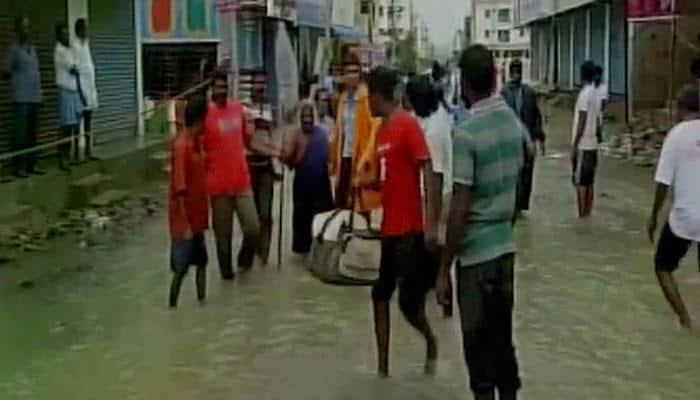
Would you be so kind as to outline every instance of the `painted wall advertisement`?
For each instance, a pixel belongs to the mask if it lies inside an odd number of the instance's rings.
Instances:
[[[675,0],[627,0],[628,10],[628,14],[629,18],[648,18],[668,16],[673,14],[675,10]]]
[[[215,0],[142,0],[140,14],[142,38],[144,42],[161,42],[188,40],[192,41],[203,40],[217,40],[219,36]]]

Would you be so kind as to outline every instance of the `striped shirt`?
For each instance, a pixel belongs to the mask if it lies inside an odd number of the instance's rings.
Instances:
[[[470,118],[456,126],[453,147],[453,175],[455,183],[469,186],[471,190],[471,206],[465,231],[461,239],[458,254],[461,265],[468,267],[483,263],[516,251],[512,222],[516,200],[516,187],[519,170],[523,163],[523,150],[522,139],[526,129],[517,116],[499,95],[476,103],[472,108]]]

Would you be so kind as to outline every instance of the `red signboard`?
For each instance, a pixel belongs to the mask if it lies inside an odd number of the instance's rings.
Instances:
[[[628,18],[648,18],[668,16],[673,14],[675,10],[675,0],[627,0],[628,8]]]

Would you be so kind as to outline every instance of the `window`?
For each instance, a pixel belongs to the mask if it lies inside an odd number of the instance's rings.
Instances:
[[[517,58],[521,58],[523,55],[523,51],[521,50],[516,50],[512,51],[512,57]]]
[[[379,8],[379,16],[382,17],[384,16],[384,8],[385,7],[381,6]]]
[[[523,28],[519,28],[519,36],[522,37],[525,35],[525,29]]]
[[[487,19],[491,17],[491,11],[492,10],[489,9],[485,10],[485,18],[487,18]]]
[[[503,23],[509,23],[510,21],[510,9],[499,9],[498,12],[498,22]]]
[[[493,53],[492,54],[494,58],[500,58],[500,54],[501,54],[499,50],[495,50],[491,52]]]
[[[499,30],[498,33],[498,38],[499,42],[507,43],[510,42],[510,31],[508,30]]]
[[[263,68],[262,40],[263,38],[262,26],[259,20],[252,20],[244,19],[238,23],[237,30],[237,48],[239,60],[239,68],[244,69],[259,69]]]
[[[489,37],[490,39],[490,32],[489,30],[485,30],[484,33],[484,37],[488,39]]]
[[[524,58],[529,58],[530,56],[530,52],[529,50],[525,50],[524,53]]]

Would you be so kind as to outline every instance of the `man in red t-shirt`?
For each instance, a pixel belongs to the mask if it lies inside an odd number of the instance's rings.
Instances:
[[[251,185],[251,180],[245,154],[245,145],[249,142],[251,134],[243,105],[228,99],[228,82],[226,73],[219,72],[214,76],[212,92],[213,102],[210,104],[205,122],[205,146],[207,157],[207,187],[211,199],[213,226],[216,239],[217,255],[223,280],[233,280],[235,276],[232,265],[232,241],[233,213],[237,214],[243,234],[243,242],[238,258],[238,268],[248,271],[252,266],[257,247],[260,228]]]
[[[401,108],[395,95],[399,80],[397,72],[380,66],[371,72],[368,81],[372,114],[384,120],[377,137],[377,152],[379,171],[376,184],[381,187],[383,208],[382,235],[382,251],[379,278],[372,290],[376,338],[378,349],[378,373],[383,377],[388,376],[389,319],[389,303],[399,281],[400,283],[400,308],[408,322],[424,336],[427,345],[425,370],[426,374],[433,374],[437,355],[437,344],[425,314],[425,298],[428,291],[434,286],[436,274],[434,263],[429,263],[426,242],[434,246],[437,237],[436,216],[428,215],[424,225],[421,189],[421,174],[427,185],[427,210],[433,210],[432,203],[440,191],[425,177],[432,172],[429,152],[424,135],[418,123],[408,112]],[[356,182],[360,185],[372,184],[367,182]]]
[[[197,266],[196,282],[199,302],[205,299],[206,281],[205,268],[208,262],[204,233],[208,226],[209,215],[205,164],[202,143],[202,135],[204,119],[207,111],[207,103],[205,97],[197,97],[189,100],[185,112],[185,130],[179,132],[172,145],[169,209],[169,220],[172,243],[171,250],[171,268],[174,274],[171,285],[169,305],[176,308],[182,281],[190,266]]]

